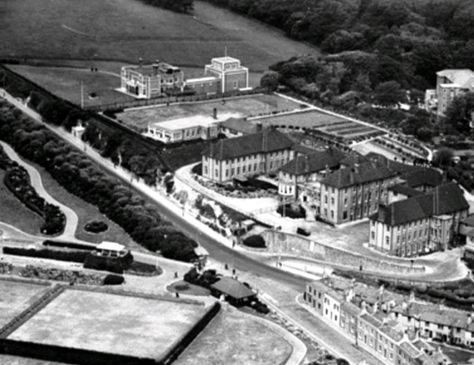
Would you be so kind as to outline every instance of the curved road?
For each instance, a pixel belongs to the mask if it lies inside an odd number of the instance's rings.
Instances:
[[[65,227],[63,233],[54,237],[68,240],[75,240],[75,234],[78,224],[78,217],[75,211],[59,202],[47,192],[43,185],[41,176],[38,170],[21,159],[21,157],[7,144],[1,141],[0,144],[10,159],[17,162],[20,165],[26,169],[30,177],[31,184],[38,194],[49,203],[58,206],[65,215],[66,219]]]

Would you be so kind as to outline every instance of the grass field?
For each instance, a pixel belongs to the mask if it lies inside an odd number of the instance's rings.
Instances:
[[[117,118],[127,124],[140,128],[146,128],[149,123],[156,122],[161,122],[167,120],[181,118],[194,115],[212,115],[214,108],[217,108],[218,114],[228,113],[232,114],[236,117],[241,117],[277,111],[300,109],[300,105],[290,100],[274,95],[262,95],[264,94],[228,99],[224,103],[220,100],[192,103],[185,103],[166,107],[147,107],[127,110],[121,113],[117,114]]]
[[[297,54],[318,53],[317,49],[286,38],[283,34],[260,23],[206,3],[195,1],[195,11],[193,15],[180,14],[146,5],[141,2],[132,0],[86,0],[76,1],[54,0],[43,1],[31,0],[2,0],[0,4],[0,57],[23,57],[57,59],[117,60],[135,62],[141,57],[147,61],[158,59],[184,66],[201,67],[212,57],[223,55],[225,46],[228,50],[228,54],[239,58],[254,71],[262,71],[267,69],[268,65]]]
[[[292,349],[291,345],[275,332],[261,323],[243,316],[240,312],[234,310],[224,313],[220,313],[182,355],[178,359],[174,364],[179,365],[198,365],[202,364],[213,365],[220,365],[224,363],[228,365],[277,365],[284,364],[291,353]]]
[[[106,240],[121,243],[131,249],[141,251],[146,251],[143,247],[136,244],[122,228],[102,214],[97,207],[86,202],[74,195],[68,192],[42,167],[29,161],[41,174],[44,186],[51,195],[61,203],[66,205],[75,211],[79,218],[79,224],[76,233],[76,237],[83,240],[96,243]],[[102,233],[94,234],[88,232],[84,230],[84,225],[91,220],[99,220],[105,222],[108,226],[108,230]]]
[[[74,290],[66,290],[24,324],[12,333],[8,338],[21,341],[27,341],[76,348],[81,348],[111,353],[124,354],[149,358],[159,358],[201,318],[205,311],[204,306],[175,302],[94,292],[90,292]]]
[[[41,285],[31,283],[12,281],[4,279],[0,279],[0,328],[2,327],[17,315],[24,310],[40,295],[50,287]]]
[[[34,234],[40,234],[40,228],[43,223],[43,219],[25,206],[7,189],[3,182],[5,174],[5,171],[0,169],[0,221],[14,226],[27,233]]]
[[[125,102],[134,100],[134,98],[114,90],[120,87],[120,80],[119,76],[115,76],[108,73],[96,72],[92,72],[88,69],[83,70],[75,68],[61,67],[38,67],[23,65],[12,65],[8,67],[15,72],[29,79],[35,83],[40,85],[54,94],[79,106],[81,102],[81,83],[83,88],[84,102],[84,106],[92,106],[115,102]],[[94,93],[94,97],[89,96]]]

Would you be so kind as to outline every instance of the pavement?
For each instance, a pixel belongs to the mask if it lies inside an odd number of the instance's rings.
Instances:
[[[245,255],[241,252],[232,248],[232,242],[218,234],[189,214],[167,196],[161,189],[149,187],[142,181],[134,179],[131,183],[129,172],[119,167],[115,168],[112,162],[103,158],[100,154],[62,129],[45,124],[50,129],[64,139],[85,153],[92,159],[107,169],[157,204],[161,212],[166,218],[207,249],[213,259],[211,261],[223,267],[226,262],[229,267],[235,269],[237,276],[250,283],[266,294],[272,303],[284,314],[306,329],[310,333],[320,341],[328,344],[342,354],[352,363],[359,363],[361,358],[365,359],[369,356],[365,353],[348,351],[350,347],[337,332],[321,322],[310,313],[299,306],[295,301],[295,297],[304,291],[305,285],[308,279],[292,272],[285,272],[262,262],[261,256],[253,254]],[[42,122],[42,118],[35,112],[13,97],[6,95],[7,99],[35,120]]]

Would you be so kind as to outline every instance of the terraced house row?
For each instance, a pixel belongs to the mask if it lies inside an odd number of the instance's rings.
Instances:
[[[413,364],[422,365],[451,363],[448,357],[426,341],[432,339],[470,346],[474,345],[471,338],[473,327],[471,317],[469,313],[448,308],[441,308],[431,303],[417,302],[413,295],[409,297],[387,291],[383,287],[377,288],[347,280],[335,278],[326,278],[307,284],[304,299],[307,305],[311,307],[313,312],[327,323],[336,328],[356,345],[364,349],[385,364],[396,365],[404,365]],[[415,314],[417,319],[413,320]]]

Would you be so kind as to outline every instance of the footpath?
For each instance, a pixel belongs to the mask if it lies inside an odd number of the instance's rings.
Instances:
[[[266,278],[248,273],[238,273],[244,278],[248,278],[264,293],[268,303],[280,313],[288,318],[320,342],[324,344],[336,354],[340,354],[350,362],[356,364],[367,360],[368,354],[352,347],[333,329],[316,318],[310,313],[299,306],[294,299],[299,293],[294,290],[288,290],[277,281],[270,278]],[[7,100],[35,120],[41,123],[65,140],[82,151],[100,165],[125,181],[129,182],[132,187],[141,192],[153,200],[158,202],[176,215],[181,216],[207,236],[212,238],[222,244],[240,251],[249,252],[239,247],[234,247],[232,241],[222,236],[197,219],[176,202],[168,197],[162,188],[150,187],[140,180],[135,179],[129,172],[120,167],[115,167],[111,161],[103,158],[99,153],[80,140],[74,137],[62,128],[55,127],[43,122],[42,117],[19,100],[8,94],[3,94]],[[146,255],[151,259],[158,259],[151,255]],[[134,255],[142,255],[146,254],[134,253]],[[3,92],[0,88],[0,96]],[[379,363],[373,361],[374,365]],[[251,257],[257,254],[250,254]],[[309,264],[305,261],[304,265]]]

